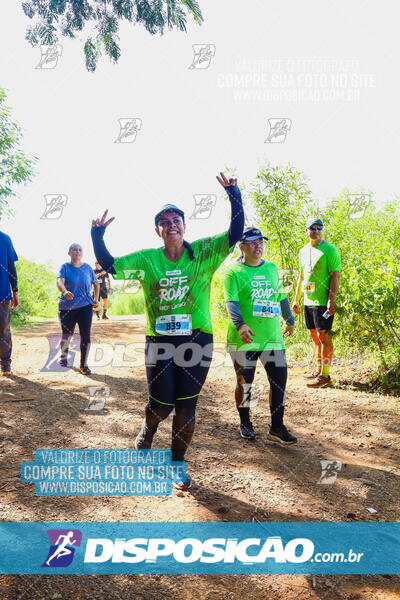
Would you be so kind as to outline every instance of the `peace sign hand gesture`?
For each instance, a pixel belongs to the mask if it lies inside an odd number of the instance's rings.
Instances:
[[[221,177],[217,176],[216,177],[220,184],[225,188],[229,186],[232,186],[237,185],[237,178],[230,178],[229,181],[227,179],[224,174],[225,173],[220,172]]]
[[[93,219],[92,222],[92,227],[106,227],[116,218],[114,217],[111,218],[107,221],[105,221],[106,218],[108,213],[108,209],[106,209],[101,219]]]

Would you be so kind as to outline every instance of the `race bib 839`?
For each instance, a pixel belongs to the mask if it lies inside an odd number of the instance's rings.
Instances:
[[[156,325],[155,329],[158,334],[167,335],[191,335],[192,329],[191,314],[175,314],[173,315],[165,315],[157,317],[156,321]]]

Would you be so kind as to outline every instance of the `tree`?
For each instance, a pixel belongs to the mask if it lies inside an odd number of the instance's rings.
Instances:
[[[174,27],[186,32],[186,12],[193,16],[194,21],[199,24],[204,20],[197,0],[32,0],[21,4],[25,13],[30,19],[35,18],[35,24],[27,28],[26,39],[33,45],[52,45],[58,42],[60,36],[74,38],[76,32],[82,31],[87,23],[91,22],[96,25],[94,37],[88,36],[84,45],[84,51],[86,62],[86,66],[89,71],[95,71],[98,59],[103,49],[113,62],[117,62],[120,56],[120,48],[118,44],[119,22],[127,21],[143,25],[150,34],[163,33],[165,28],[173,29]]]
[[[269,238],[268,247],[269,256],[283,269],[298,269],[298,250],[305,242],[304,232],[307,217],[318,214],[318,205],[313,199],[304,174],[296,170],[289,164],[285,166],[272,166],[268,164],[258,170],[256,182],[252,187],[251,194],[260,225],[265,235]]]
[[[25,155],[21,148],[21,142],[23,137],[21,127],[18,123],[11,120],[11,108],[5,105],[6,99],[6,90],[0,87],[0,215],[9,214],[12,212],[9,205],[9,199],[16,195],[14,188],[16,184],[26,183],[32,179],[34,165],[37,159],[36,156],[29,158]]]

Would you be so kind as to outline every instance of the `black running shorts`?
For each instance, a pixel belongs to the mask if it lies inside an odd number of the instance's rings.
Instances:
[[[327,319],[324,318],[323,315],[327,310],[327,306],[305,306],[304,308],[305,320],[307,329],[324,330],[328,331],[332,329],[334,315],[332,315]]]

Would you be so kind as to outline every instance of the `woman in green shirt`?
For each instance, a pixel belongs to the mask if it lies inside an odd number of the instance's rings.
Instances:
[[[291,335],[294,330],[294,318],[280,280],[277,265],[262,259],[265,238],[258,228],[247,228],[244,233],[240,243],[241,255],[237,262],[230,266],[226,273],[224,281],[224,291],[226,306],[230,319],[227,335],[228,347],[236,373],[237,383],[235,394],[236,405],[240,416],[240,431],[242,438],[255,439],[255,434],[250,418],[250,408],[251,386],[253,382],[258,358],[266,371],[270,386],[269,398],[272,423],[266,438],[284,445],[296,443],[297,439],[286,428],[283,423],[285,391],[287,378],[287,369],[284,340],[281,330],[279,316],[283,315],[287,324],[285,335]]]
[[[214,273],[240,238],[243,232],[244,218],[241,196],[236,179],[227,180],[222,172],[217,178],[228,194],[232,210],[229,231],[189,243],[184,240],[185,227],[184,212],[173,204],[164,205],[155,216],[156,233],[163,241],[164,247],[139,251],[117,258],[112,257],[106,248],[103,239],[105,229],[114,219],[106,220],[107,210],[102,218],[92,221],[92,236],[96,258],[100,265],[117,279],[139,279],[143,289],[147,319],[146,340],[146,370],[149,393],[144,422],[135,442],[136,448],[151,448],[153,437],[159,425],[175,408],[172,425],[172,461],[183,461],[194,432],[196,402],[207,375],[212,357],[213,340],[209,305],[211,281]],[[192,481],[188,478],[174,482],[175,487],[187,489]]]

